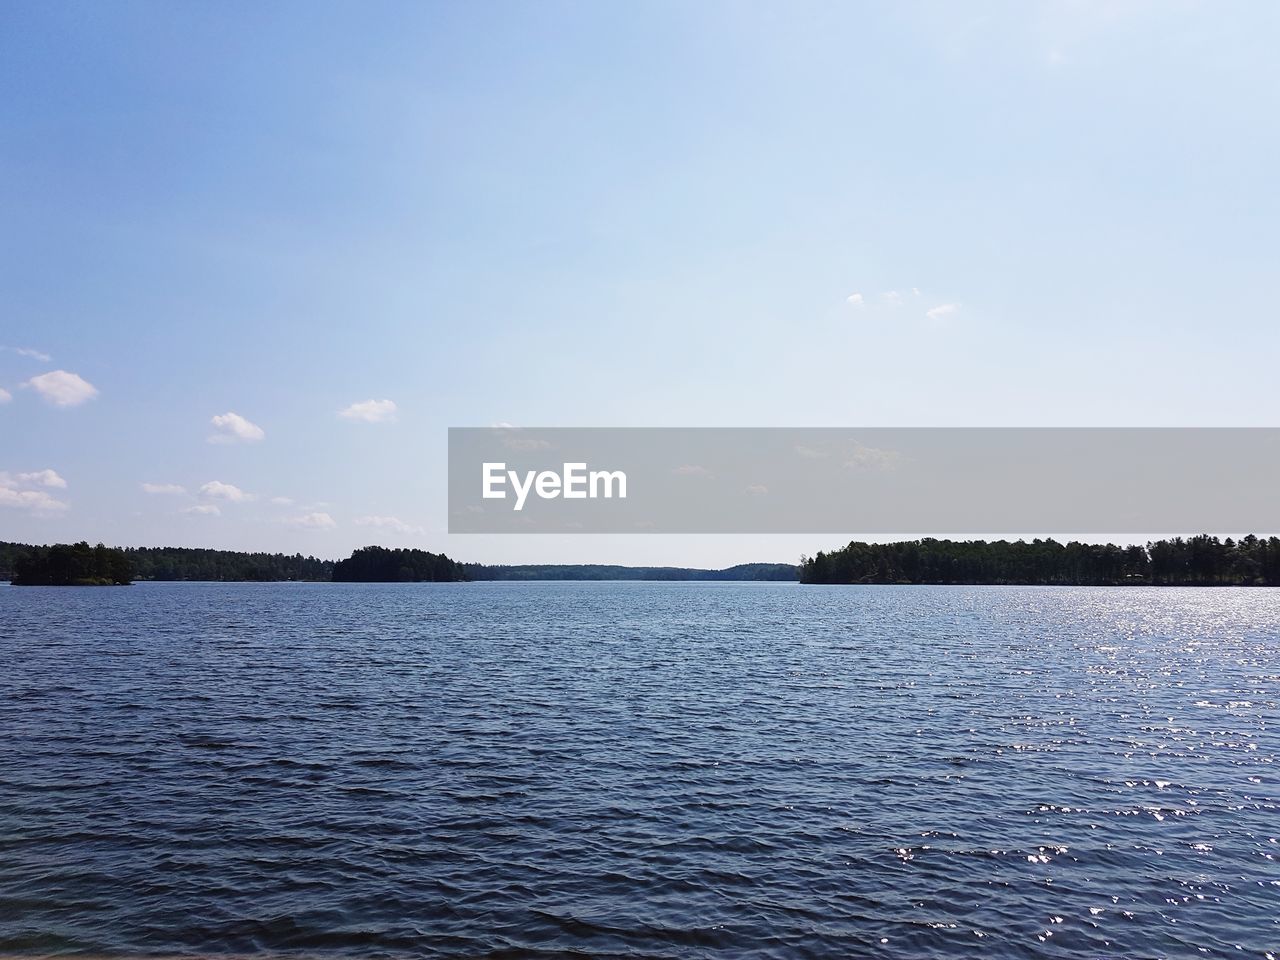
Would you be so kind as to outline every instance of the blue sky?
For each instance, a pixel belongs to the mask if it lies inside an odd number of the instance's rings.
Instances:
[[[1274,3],[1076,3],[495,3],[489,4],[9,3],[0,8],[0,507],[0,539],[197,545],[338,555],[367,542],[418,546],[489,562],[580,561],[711,564],[794,557],[824,545],[808,538],[447,537],[444,449],[448,425],[1275,425],[1280,137],[1280,67],[1274,53],[1280,10]]]

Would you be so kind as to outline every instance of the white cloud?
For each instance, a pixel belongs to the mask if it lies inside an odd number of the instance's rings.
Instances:
[[[374,423],[395,421],[398,406],[390,399],[370,399],[365,401],[354,403],[339,412],[338,416],[351,421]]]
[[[18,474],[17,480],[21,483],[31,485],[65,489],[68,482],[52,469],[43,470]]]
[[[847,297],[846,301],[850,306],[857,307],[862,307],[864,304],[864,296],[860,293],[854,293]]]
[[[189,515],[214,516],[220,515],[221,511],[216,505],[210,504],[200,504],[185,508],[182,512]]]
[[[24,384],[33,388],[48,402],[59,407],[67,407],[76,406],[89,400],[98,394],[98,389],[76,374],[63,370],[55,370],[32,378]]]
[[[146,482],[141,483],[142,490],[149,494],[159,494],[163,495],[172,494],[183,494],[186,492],[183,486],[175,484],[161,484]]]
[[[0,404],[9,402],[12,398],[12,394],[6,390],[0,387]]]
[[[706,467],[699,465],[685,464],[672,469],[671,474],[678,476],[688,476],[707,477],[711,476],[711,471]]]
[[[420,527],[410,525],[395,517],[387,516],[366,516],[355,519],[356,525],[387,529],[397,533],[406,534],[422,534],[426,532]]]
[[[958,310],[958,305],[949,303],[936,306],[926,311],[926,317],[931,320],[938,320],[953,314]]]
[[[253,499],[251,495],[233,485],[215,480],[202,485],[199,492],[204,497],[232,502],[242,502]]]
[[[217,415],[211,418],[211,422],[218,432],[209,437],[208,441],[212,443],[254,442],[261,441],[265,435],[264,430],[260,427],[234,412],[228,412],[221,415]]]
[[[758,496],[761,495],[766,495],[768,492],[768,487],[761,484],[751,484],[745,488],[747,493]]]
[[[320,512],[314,512],[291,518],[287,522],[293,525],[313,529],[331,529],[337,526],[336,522],[328,513]]]
[[[0,350],[7,350],[21,356],[30,358],[45,363],[51,362],[52,358],[50,355],[42,351],[30,348],[18,347],[0,347]]]
[[[61,511],[67,509],[67,504],[52,497],[47,493],[41,490],[17,490],[0,486],[0,507],[7,507],[27,510],[36,514],[47,514]]]
[[[39,478],[46,472],[61,480],[54,471],[42,471],[38,473],[21,474],[16,478],[5,472],[0,472],[0,507],[25,510],[37,515],[47,515],[59,512],[68,508],[68,504],[53,497],[44,490],[31,488],[41,482]]]
[[[270,503],[281,506],[289,506],[293,505],[295,501],[292,498],[284,496],[271,497]]]
[[[890,290],[881,295],[882,301],[888,305],[893,306],[899,306],[902,302],[902,295],[895,290]]]

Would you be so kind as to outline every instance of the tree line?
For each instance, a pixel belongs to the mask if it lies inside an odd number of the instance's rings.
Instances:
[[[409,549],[397,550],[373,546],[356,550],[349,559],[336,562],[299,554],[255,553],[196,548],[166,547],[114,548],[130,561],[133,579],[148,581],[310,581],[315,582],[505,580],[678,580],[795,581],[799,576],[795,564],[748,563],[717,570],[674,567],[631,567],[612,565],[507,565],[461,564],[441,554]],[[53,549],[12,542],[0,542],[0,581],[12,579],[17,561],[35,551]]]
[[[15,584],[92,581],[101,574],[84,572],[83,551],[107,551],[121,564],[127,563],[131,579],[149,581],[246,581],[277,582],[284,581],[433,580],[466,579],[458,574],[462,566],[446,557],[419,550],[387,550],[375,546],[356,551],[350,560],[337,562],[304,555],[169,547],[89,548],[87,544],[45,546],[0,542],[0,580],[11,579]],[[76,572],[56,579],[17,577],[20,569],[34,570],[24,562],[45,566],[56,561],[59,570],[72,569]],[[69,569],[67,556],[78,558]]]
[[[291,580],[330,581],[333,561],[320,559],[310,556],[173,547],[127,547],[114,549],[122,553],[132,565],[133,578],[139,580],[250,581],[287,581]],[[34,552],[51,548],[8,542],[0,542],[0,580],[12,578],[19,559]]]
[[[1135,584],[1201,586],[1234,585],[1280,586],[1280,538],[1249,536],[1238,539],[1203,535],[1152,541],[1144,545],[1123,546],[1037,539],[1030,541],[954,541],[929,538],[882,544],[851,542],[845,548],[801,558],[800,582],[822,584],[883,583],[936,584],[1118,585]]]
[[[206,549],[165,547],[127,549],[135,564],[138,580],[256,581],[327,581],[331,579],[333,562],[309,556],[259,552],[241,552]]]
[[[13,558],[11,577],[14,585],[48,586],[129,585],[133,579],[133,566],[125,551],[115,548],[109,548],[100,543],[93,547],[83,542],[30,548]]]
[[[853,542],[840,549],[801,558],[800,568],[787,564],[744,564],[719,570],[672,567],[629,567],[609,565],[500,565],[462,564],[444,555],[414,549],[362,548],[338,563],[309,556],[167,547],[127,548],[92,547],[86,542],[45,546],[0,542],[0,578],[23,584],[127,583],[136,580],[403,582],[477,580],[796,580],[806,583],[861,583],[1107,585],[1114,584],[1280,586],[1280,538],[1248,536],[1238,539],[1200,536],[1152,541],[1144,545],[1061,543],[1048,538],[1028,541],[954,541],[929,538],[885,544]]]

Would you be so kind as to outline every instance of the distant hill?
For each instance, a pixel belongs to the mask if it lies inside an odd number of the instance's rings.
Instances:
[[[582,564],[560,565],[499,565],[465,564],[469,579],[480,581],[559,580],[566,581],[635,580],[654,581],[795,581],[799,579],[798,567],[790,564],[748,563],[717,570],[679,567],[635,567],[615,565]]]

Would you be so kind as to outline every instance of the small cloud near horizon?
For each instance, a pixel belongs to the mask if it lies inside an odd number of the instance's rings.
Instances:
[[[95,397],[100,392],[94,386],[75,373],[63,370],[55,370],[29,379],[22,385],[33,388],[47,403],[57,407],[72,407],[77,406]]]
[[[252,495],[235,486],[214,479],[200,486],[200,495],[210,499],[216,499],[231,502],[243,502],[253,499]]]
[[[864,304],[864,298],[862,294],[856,292],[846,297],[846,303],[853,307],[862,307]]]
[[[756,496],[764,495],[768,494],[768,487],[762,484],[751,484],[745,488],[747,493]]]
[[[942,319],[955,313],[958,308],[958,304],[946,303],[934,307],[926,311],[926,317],[931,320],[937,320]]]
[[[182,513],[187,515],[210,516],[218,516],[222,513],[217,506],[212,504],[199,504],[182,509]]]
[[[210,421],[217,431],[208,437],[208,442],[215,443],[257,442],[263,440],[265,436],[265,432],[262,428],[236,413],[230,411],[224,414],[213,416]]]
[[[186,490],[183,486],[176,484],[143,482],[139,485],[145,493],[155,495],[168,495],[185,494]]]
[[[882,301],[888,305],[893,306],[899,306],[902,302],[902,295],[895,290],[885,291],[881,296]]]
[[[672,469],[671,473],[676,476],[705,477],[710,477],[712,474],[710,470],[704,466],[692,464],[685,464]]]
[[[12,394],[3,388],[0,388],[0,404],[7,403],[12,400]]]
[[[393,422],[396,418],[398,408],[394,401],[387,399],[371,399],[354,403],[338,412],[338,416],[349,421],[371,423]]]

